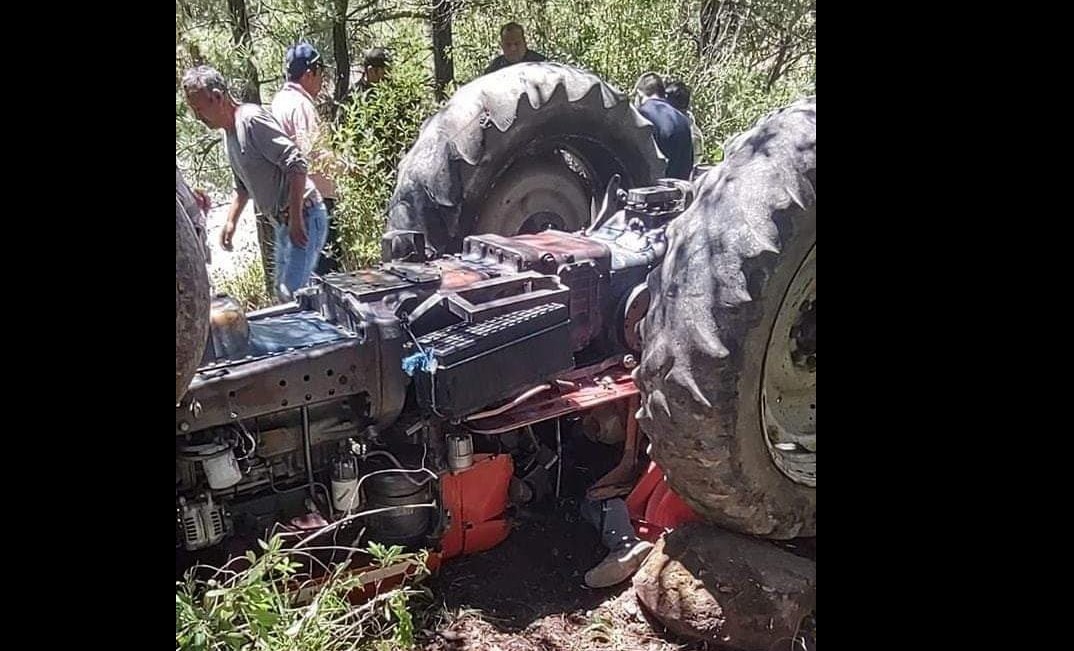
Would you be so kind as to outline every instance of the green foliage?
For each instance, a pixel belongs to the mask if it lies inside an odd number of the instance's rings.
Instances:
[[[339,229],[344,266],[351,269],[363,267],[379,259],[380,238],[386,219],[386,208],[394,187],[397,165],[416,138],[423,120],[435,110],[431,78],[426,63],[427,45],[419,25],[413,23],[402,27],[388,45],[395,58],[389,74],[382,82],[364,91],[355,90],[352,101],[343,108],[340,123],[333,133],[332,146],[346,171],[336,177],[340,197],[334,218]]]
[[[205,578],[215,568],[195,567],[176,586],[176,649],[195,651],[334,651],[346,649],[410,649],[414,643],[414,621],[411,613],[412,599],[422,593],[407,585],[380,593],[357,607],[349,602],[348,594],[360,585],[361,579],[345,562],[332,567],[320,584],[301,596],[297,588],[308,578],[299,573],[304,565],[295,559],[309,554],[284,548],[279,535],[266,542],[261,542],[262,554],[248,553]],[[423,556],[402,553],[400,548],[392,548],[393,562],[413,561],[418,569],[415,579],[427,575]]]
[[[629,92],[642,72],[652,71],[686,82],[693,91],[692,112],[706,140],[702,162],[715,163],[723,157],[722,144],[768,111],[815,90],[815,0],[456,0],[453,22],[453,56],[456,82],[449,92],[479,75],[499,50],[499,28],[510,20],[525,26],[530,47],[555,60],[591,70],[621,90]],[[251,39],[237,44],[227,3],[220,0],[177,0],[176,45],[176,141],[181,165],[190,182],[223,197],[231,193],[229,173],[218,133],[211,133],[189,115],[178,86],[183,70],[197,63],[208,63],[220,69],[238,95],[254,70],[263,103],[268,103],[281,82],[284,49],[301,38],[318,46],[334,77],[333,20],[342,5],[351,15],[346,25],[352,67],[358,68],[362,49],[375,45],[386,46],[395,57],[388,79],[344,110],[328,138],[344,170],[336,176],[340,190],[336,218],[346,267],[354,269],[376,260],[388,201],[394,188],[396,165],[416,138],[421,124],[438,108],[433,96],[431,42],[426,21],[412,17],[430,7],[426,0],[385,0],[374,3],[334,0],[299,0],[247,1]]]
[[[499,28],[512,19],[525,26],[530,47],[557,61],[591,70],[621,90],[629,92],[639,76],[648,70],[685,81],[693,91],[692,112],[705,137],[704,163],[722,159],[722,144],[768,111],[815,90],[815,0],[457,0],[453,26],[455,88],[475,78],[498,53]],[[334,77],[333,21],[341,4],[352,13],[346,27],[352,66],[359,66],[361,49],[375,45],[387,46],[394,56],[388,79],[369,91],[357,94],[331,127],[327,140],[339,164],[336,219],[346,268],[357,269],[379,259],[379,243],[399,161],[417,137],[421,124],[435,111],[430,44],[426,22],[411,17],[392,18],[429,7],[423,0],[386,0],[374,3],[334,0],[247,0],[250,39],[237,41],[228,5],[224,0],[176,0],[176,150],[187,181],[222,198],[231,194],[231,176],[218,132],[211,132],[192,117],[184,102],[179,80],[186,69],[205,62],[221,70],[237,97],[252,78],[266,105],[281,84],[285,48],[303,38],[318,46]],[[351,607],[344,597],[358,581],[337,566],[309,604],[301,604],[282,586],[299,572],[290,555],[273,538],[260,556],[249,555],[245,570],[223,570],[211,579],[187,578],[176,590],[176,648],[199,650],[289,649],[293,651],[377,648],[403,649],[413,644],[412,590],[405,588],[382,595],[361,610]],[[254,309],[269,304],[261,265],[252,263],[230,278],[214,277],[214,285]],[[383,566],[405,557],[399,549],[371,545],[369,553]],[[603,634],[603,625],[595,621],[593,632]]]
[[[814,40],[801,33],[815,26],[806,10],[811,4],[802,0],[757,0],[737,3],[738,11],[746,16],[741,29],[750,37],[728,42],[717,48],[703,41],[700,0],[547,0],[541,3],[524,0],[494,0],[466,4],[455,21],[455,71],[460,84],[477,77],[498,52],[500,26],[512,20],[525,26],[529,47],[553,60],[588,69],[622,91],[630,92],[639,76],[650,71],[682,80],[692,89],[692,112],[705,137],[705,163],[722,159],[722,143],[773,108],[813,91],[815,74]],[[796,36],[792,56],[802,56],[768,87],[769,76],[784,33]],[[765,11],[760,17],[752,13],[756,8]]]
[[[214,292],[227,294],[239,302],[247,312],[267,307],[273,304],[273,297],[269,294],[265,278],[264,266],[256,258],[229,275],[213,272],[211,279]]]

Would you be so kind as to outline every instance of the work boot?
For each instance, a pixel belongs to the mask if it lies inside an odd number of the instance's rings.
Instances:
[[[585,584],[591,588],[605,588],[621,583],[633,575],[651,552],[653,545],[646,541],[640,541],[633,545],[618,551],[610,552],[604,560],[585,574]]]

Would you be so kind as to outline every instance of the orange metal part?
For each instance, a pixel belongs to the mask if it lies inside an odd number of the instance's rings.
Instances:
[[[450,517],[450,524],[442,539],[441,554],[444,560],[464,554],[469,554],[487,550],[501,543],[510,532],[510,525],[504,516],[508,500],[508,488],[513,472],[513,462],[509,455],[474,454],[474,463],[469,469],[441,474],[441,489],[444,506]]]

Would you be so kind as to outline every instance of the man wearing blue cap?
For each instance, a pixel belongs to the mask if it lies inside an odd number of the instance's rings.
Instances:
[[[235,193],[221,237],[221,246],[230,252],[238,219],[251,196],[258,210],[275,220],[276,240],[275,286],[280,300],[291,300],[293,293],[308,282],[325,241],[328,216],[320,194],[308,176],[308,160],[270,113],[257,104],[239,104],[229,93],[225,80],[218,71],[208,66],[200,66],[189,70],[183,75],[182,84],[187,103],[197,118],[211,128],[224,130],[227,154],[233,173]]]
[[[300,43],[288,49],[285,58],[286,81],[281,89],[272,100],[271,111],[284,130],[293,140],[308,160],[312,168],[309,175],[323,200],[328,214],[327,243],[322,252],[315,270],[319,275],[338,270],[338,255],[334,250],[336,235],[332,219],[336,198],[336,186],[323,169],[332,163],[331,154],[324,147],[321,138],[319,119],[314,100],[320,93],[324,83],[325,67],[317,50],[308,43]]]

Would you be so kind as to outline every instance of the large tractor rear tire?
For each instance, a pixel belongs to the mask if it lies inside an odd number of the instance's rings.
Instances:
[[[208,337],[210,302],[210,287],[201,244],[196,234],[194,227],[181,202],[176,198],[176,403],[178,403],[187,389],[202,358]]]
[[[694,509],[716,523],[739,532],[779,539],[816,535],[816,102],[813,96],[770,114],[729,144],[724,162],[699,179],[695,203],[668,227],[668,255],[647,280],[652,302],[642,326],[644,351],[635,376],[643,395],[639,421],[653,442],[653,456],[666,473],[670,484]]]
[[[424,123],[417,140],[399,166],[395,191],[389,205],[388,229],[425,232],[427,244],[441,253],[457,251],[464,236],[474,233],[518,234],[536,232],[549,227],[574,231],[588,223],[593,197],[601,196],[613,174],[621,174],[623,187],[647,186],[663,175],[666,165],[651,136],[651,124],[630,105],[628,98],[591,73],[555,63],[520,63],[478,78],[459,89],[447,104]]]

